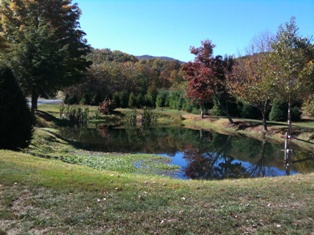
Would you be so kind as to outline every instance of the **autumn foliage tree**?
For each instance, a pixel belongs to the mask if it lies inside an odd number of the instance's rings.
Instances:
[[[215,57],[213,55],[213,49],[215,46],[210,40],[206,40],[201,42],[202,46],[198,48],[191,47],[191,53],[196,56],[194,62],[189,62],[183,65],[183,70],[185,73],[185,78],[188,82],[186,94],[192,101],[199,103],[202,109],[201,116],[203,119],[204,103],[209,101],[213,98],[216,98],[220,107],[226,114],[230,123],[234,123],[230,115],[226,106],[221,102],[220,98],[219,93],[226,92],[226,74],[230,72],[232,67],[233,62],[233,58],[229,57],[224,58],[219,55]]]
[[[52,94],[57,90],[76,82],[81,78],[86,69],[91,64],[83,57],[88,53],[90,49],[84,38],[85,34],[81,29],[78,21],[81,14],[80,10],[76,4],[71,4],[71,0],[2,0],[0,3],[0,33],[4,46],[2,50],[2,60],[7,61],[23,90],[26,95],[31,95],[32,99],[32,110],[37,109],[37,100],[40,95]]]
[[[272,52],[270,47],[272,36],[268,34],[263,34],[258,37],[256,37],[247,51],[247,55],[236,60],[233,68],[232,73],[228,74],[227,85],[228,85],[228,89],[233,96],[237,97],[238,100],[256,107],[262,114],[263,125],[264,131],[267,131],[267,114],[271,106],[272,99],[273,99],[275,90],[274,90],[272,78],[272,65],[270,62],[268,54]]]

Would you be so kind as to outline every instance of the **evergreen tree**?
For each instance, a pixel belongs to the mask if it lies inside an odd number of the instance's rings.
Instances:
[[[128,106],[129,96],[127,92],[123,91],[119,93],[120,95],[120,107],[123,108],[127,108]]]
[[[137,106],[136,99],[136,97],[132,91],[129,95],[128,106],[129,108],[133,108]]]
[[[2,67],[0,69],[0,149],[4,149],[17,150],[21,148],[25,148],[29,146],[32,137],[33,131],[32,120],[32,116],[28,106],[27,102],[14,77],[10,69]]]
[[[115,92],[114,94],[113,92],[113,101],[115,102],[116,106],[117,107],[121,107],[120,97],[120,93],[119,92]]]
[[[287,103],[279,102],[274,102],[271,109],[269,116],[270,121],[287,121],[288,116],[287,114],[287,110],[288,106]]]
[[[167,98],[169,94],[170,93],[166,90],[160,90],[158,93],[157,97],[156,98],[156,106],[159,107],[165,107],[166,105]]]
[[[136,98],[137,107],[139,108],[143,106],[145,106],[145,99],[142,93],[139,93]]]

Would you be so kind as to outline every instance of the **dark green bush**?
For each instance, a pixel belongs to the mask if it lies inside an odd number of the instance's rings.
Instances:
[[[33,132],[33,118],[26,100],[12,73],[10,69],[2,67],[0,69],[0,149],[5,149],[16,150],[28,147],[31,141]]]
[[[193,111],[194,105],[190,102],[186,102],[183,108],[184,110],[190,113]]]
[[[114,94],[113,92],[113,97],[112,98],[113,100],[116,105],[116,107],[121,107],[120,100],[120,93],[119,92],[115,92]]]
[[[155,107],[156,105],[156,100],[158,93],[158,92],[155,86],[154,85],[149,87],[147,93],[145,97],[147,105],[147,106],[151,107]]]
[[[64,103],[67,104],[71,105],[76,104],[78,104],[78,100],[76,96],[77,95],[71,95],[73,96],[67,95],[65,98]]]
[[[215,99],[213,99],[213,106],[211,110],[210,109],[210,114],[214,116],[222,116],[226,114],[223,112],[218,104],[217,100]]]
[[[262,117],[261,111],[257,108],[251,105],[247,104],[243,104],[238,106],[239,110],[240,108],[240,113],[241,113],[240,117],[244,118],[257,119],[261,119]]]
[[[298,106],[293,106],[291,109],[291,117],[292,121],[299,121],[301,120],[302,112],[300,107]]]
[[[145,99],[142,93],[139,93],[136,98],[137,107],[140,108],[144,106],[145,106]]]
[[[236,98],[230,97],[226,94],[223,93],[218,95],[218,99],[220,100],[222,106],[228,110],[230,116],[235,117],[239,117],[241,116],[241,112],[238,108],[238,105],[235,99]],[[219,116],[225,116],[226,114],[221,107],[218,102],[217,98],[213,98],[213,105],[210,112],[212,114],[210,115]]]
[[[180,110],[184,107],[185,103],[187,102],[185,97],[184,96],[184,91],[173,91],[167,96],[167,100],[166,102],[169,107],[169,108],[173,109]]]
[[[156,106],[159,107],[165,107],[167,102],[167,98],[169,94],[170,93],[166,90],[160,90],[158,93],[156,100]]]
[[[272,121],[287,121],[288,117],[288,104],[286,103],[279,102],[275,102],[272,106],[269,116],[269,120]],[[298,103],[292,104],[291,111],[291,120],[293,121],[297,121],[301,120],[301,114],[302,116],[301,107],[300,109],[301,105],[298,101]]]
[[[276,102],[275,101],[272,105],[272,107],[269,116],[269,120],[272,121],[287,121],[287,111],[288,107],[286,103]]]

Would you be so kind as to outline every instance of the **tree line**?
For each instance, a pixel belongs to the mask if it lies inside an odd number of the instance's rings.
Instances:
[[[211,115],[226,115],[231,123],[233,123],[232,117],[259,118],[263,120],[264,131],[267,131],[267,120],[279,121],[292,120],[300,120],[303,109],[313,115],[313,97],[311,92],[313,88],[314,52],[310,37],[303,37],[299,35],[295,19],[292,17],[289,22],[279,26],[277,35],[262,34],[254,39],[247,49],[247,55],[240,57],[214,55],[215,45],[209,40],[202,41],[200,47],[191,47],[190,52],[195,55],[194,61],[183,63],[176,61],[166,61],[159,59],[139,60],[135,57],[118,51],[112,51],[108,49],[94,50],[88,56],[94,63],[88,71],[87,80],[81,84],[65,89],[67,103],[79,103],[96,105],[103,100],[110,99],[114,101],[118,107],[126,108],[155,107],[167,107],[184,110],[191,112],[204,114],[210,110]]]

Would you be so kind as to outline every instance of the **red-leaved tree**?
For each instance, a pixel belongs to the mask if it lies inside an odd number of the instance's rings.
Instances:
[[[193,62],[189,62],[183,65],[183,70],[185,73],[185,78],[188,82],[188,88],[187,86],[186,96],[193,100],[195,102],[199,103],[202,109],[201,116],[203,119],[204,107],[204,103],[209,102],[212,98],[216,98],[217,102],[220,107],[225,113],[229,121],[232,125],[233,121],[229,113],[228,108],[221,102],[219,94],[226,93],[226,74],[231,72],[233,62],[233,58],[229,57],[224,58],[219,55],[215,57],[213,55],[213,49],[215,46],[210,40],[206,40],[201,42],[202,46],[198,48],[191,47],[190,52],[196,56]]]

